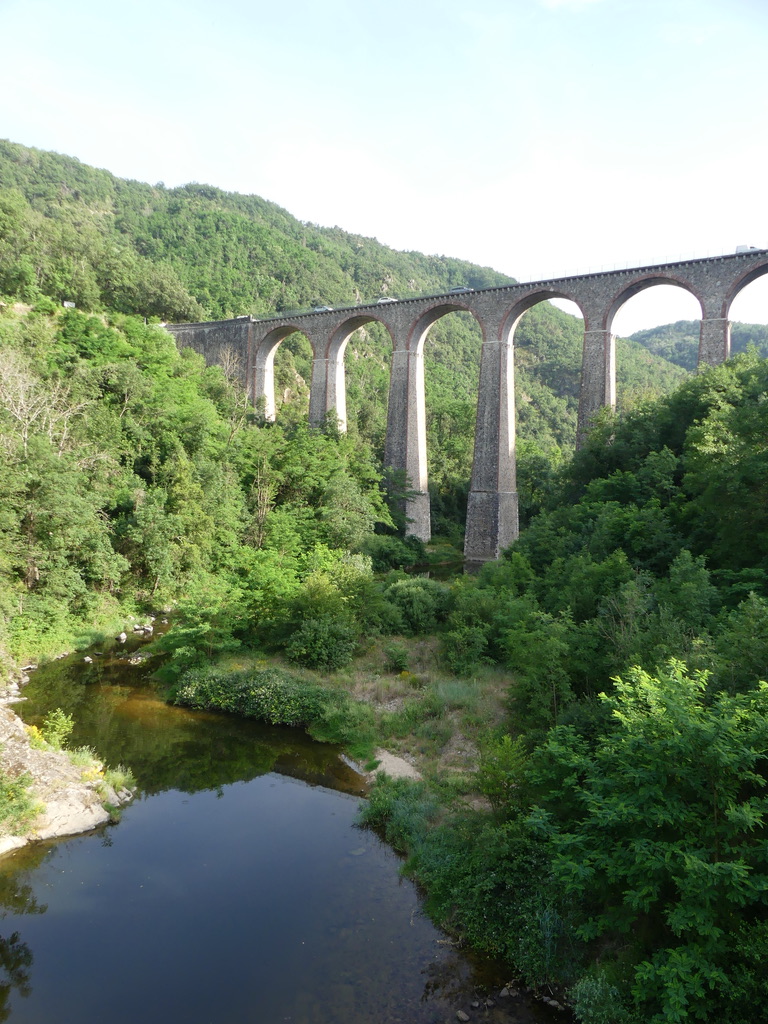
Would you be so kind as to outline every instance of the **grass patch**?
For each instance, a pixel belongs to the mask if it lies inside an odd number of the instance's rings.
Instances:
[[[32,780],[25,774],[12,779],[5,771],[0,771],[0,835],[23,835],[28,829],[41,809],[40,805],[30,797],[28,789]]]

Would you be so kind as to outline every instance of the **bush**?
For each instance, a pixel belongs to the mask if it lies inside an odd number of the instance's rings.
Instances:
[[[403,853],[412,852],[420,837],[424,835],[438,811],[436,800],[429,793],[424,783],[403,779],[392,779],[386,776],[377,780],[366,805],[361,808],[359,820],[362,825],[376,830],[396,850]]]
[[[406,632],[412,635],[427,634],[435,632],[440,624],[444,622],[449,610],[450,598],[450,591],[447,586],[436,581],[422,577],[410,577],[397,580],[388,587],[386,595],[391,602],[397,606],[402,615]]]
[[[410,538],[403,540],[395,536],[378,535],[374,534],[368,536],[361,545],[361,551],[370,556],[374,571],[383,573],[391,569],[402,568],[426,561],[426,555],[423,543],[415,538]]]
[[[352,661],[357,644],[356,630],[349,623],[329,615],[325,615],[314,618],[306,619],[292,636],[284,649],[289,660],[308,668],[331,671],[344,667]]]
[[[419,845],[409,865],[411,871],[427,890],[427,910],[437,923],[465,939],[474,949],[514,967],[530,985],[541,985],[553,981],[567,971],[570,952],[566,927],[558,908],[546,847],[521,823],[492,824],[475,815],[447,820],[429,831]]]
[[[41,730],[43,740],[57,751],[62,749],[74,726],[73,718],[58,707],[48,714],[44,720]]]
[[[26,775],[12,778],[0,770],[0,834],[7,835],[20,835],[24,833],[36,815],[38,808],[29,796],[28,787],[31,783],[31,778]]]
[[[570,995],[576,1017],[581,1024],[623,1024],[631,1019],[622,1004],[621,997],[618,989],[613,986],[602,971],[583,976],[570,991]]]
[[[330,695],[319,686],[305,682],[279,670],[271,669],[255,672],[221,672],[212,668],[188,671],[173,696],[173,703],[203,710],[218,710],[258,719],[274,724],[305,726],[321,718]]]
[[[487,640],[490,627],[477,625],[464,625],[451,629],[443,635],[441,645],[441,656],[447,668],[456,675],[465,676],[473,674],[481,665],[490,663],[491,659],[487,655]]]
[[[402,644],[392,643],[385,646],[383,650],[386,670],[392,673],[400,673],[408,671],[408,651]]]
[[[355,757],[368,758],[374,742],[374,711],[369,706],[355,701],[342,692],[329,691],[316,684],[307,682],[277,668],[258,671],[223,672],[214,668],[190,670],[183,678],[172,699],[173,703],[203,710],[217,710],[264,721],[270,724],[306,727],[316,741],[339,744],[347,747]]]
[[[508,814],[520,808],[522,801],[522,791],[523,775],[527,758],[524,741],[520,736],[513,739],[510,735],[506,734],[497,739],[487,742],[482,751],[478,769],[478,788],[488,799],[495,812],[502,814]]]

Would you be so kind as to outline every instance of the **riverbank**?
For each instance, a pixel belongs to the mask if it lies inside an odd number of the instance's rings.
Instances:
[[[19,683],[10,679],[5,681],[0,701],[0,775],[10,781],[23,780],[31,813],[22,817],[20,826],[12,821],[0,824],[0,856],[33,842],[73,835],[93,830],[113,820],[117,809],[131,800],[134,794],[131,789],[113,786],[107,777],[104,764],[94,756],[79,752],[75,759],[65,750],[56,749],[38,738],[35,743],[28,728],[8,704],[19,700]]]

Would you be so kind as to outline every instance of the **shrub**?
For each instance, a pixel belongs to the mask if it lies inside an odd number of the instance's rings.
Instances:
[[[436,922],[462,937],[480,952],[512,965],[531,985],[541,985],[554,980],[569,968],[566,961],[570,954],[566,927],[558,908],[546,848],[522,823],[491,824],[474,815],[447,820],[427,833],[408,866],[427,891],[427,910]]]
[[[527,757],[524,741],[520,736],[513,739],[510,735],[506,734],[499,738],[487,742],[482,751],[478,769],[478,789],[486,796],[497,813],[510,813],[520,807],[522,801],[521,790]]]
[[[383,650],[385,661],[385,666],[388,671],[394,673],[400,673],[408,671],[408,651],[402,644],[392,643],[385,646]]]
[[[361,551],[371,557],[374,572],[381,572],[413,565],[426,559],[423,543],[411,537],[405,540],[392,536],[371,534],[361,544]]]
[[[481,665],[490,663],[491,659],[487,655],[487,640],[490,627],[477,625],[463,625],[449,630],[443,635],[441,645],[441,656],[447,668],[456,675],[465,676],[473,674]]]
[[[292,636],[285,648],[286,654],[289,659],[305,667],[327,671],[332,671],[346,666],[351,662],[357,645],[357,635],[352,625],[345,621],[329,615],[323,615],[316,618],[306,619]]]
[[[370,794],[368,802],[361,808],[359,820],[362,825],[374,829],[381,834],[389,845],[399,852],[412,852],[420,837],[424,835],[438,811],[436,800],[429,793],[424,783],[403,779],[392,779],[386,776],[379,779]]]
[[[38,807],[33,801],[28,792],[28,787],[31,782],[30,776],[24,775],[12,778],[4,772],[0,770],[0,834],[11,835],[20,835],[24,833],[38,812]]]
[[[188,671],[172,698],[174,703],[199,709],[224,711],[263,720],[271,724],[306,725],[320,718],[329,696],[322,688],[275,669],[252,672],[222,672],[212,668]]]
[[[62,749],[74,726],[73,718],[58,707],[48,714],[44,720],[41,730],[43,740],[56,750]]]
[[[410,577],[397,580],[388,587],[387,592],[388,599],[398,607],[402,615],[406,632],[412,635],[433,633],[444,622],[449,609],[450,597],[449,588],[437,581],[421,577]]]
[[[581,1024],[623,1024],[630,1020],[626,1010],[622,1005],[621,996],[618,989],[611,983],[601,970],[581,978],[570,991],[570,995],[576,1017]]]

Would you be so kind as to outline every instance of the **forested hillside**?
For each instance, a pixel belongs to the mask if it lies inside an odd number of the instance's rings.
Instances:
[[[699,321],[677,321],[671,324],[637,332],[632,335],[631,340],[639,343],[650,352],[690,371],[695,371],[698,353],[700,325]],[[762,357],[768,356],[768,325],[733,322],[731,326],[731,350],[733,355],[745,352],[752,345]]]

